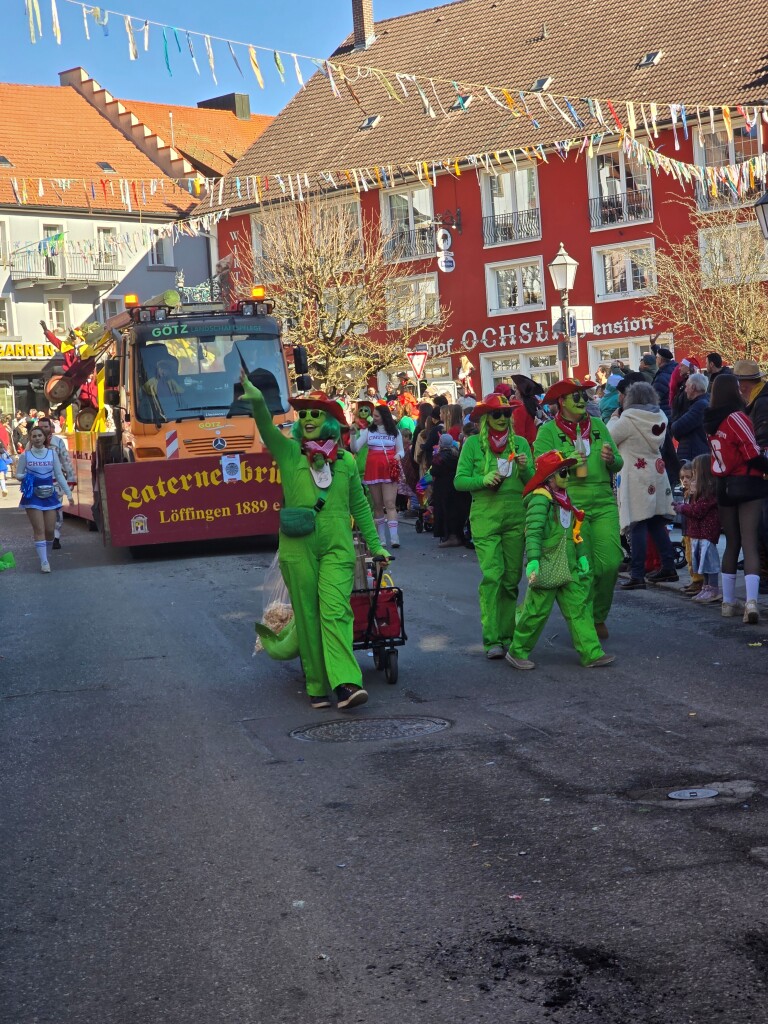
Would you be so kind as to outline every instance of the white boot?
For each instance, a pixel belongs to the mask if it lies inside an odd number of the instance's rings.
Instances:
[[[389,532],[391,540],[391,546],[394,548],[399,548],[400,544],[398,533],[398,520],[390,520],[388,522]]]
[[[378,518],[374,520],[377,529],[378,535],[382,545],[386,548],[387,542],[386,518]]]

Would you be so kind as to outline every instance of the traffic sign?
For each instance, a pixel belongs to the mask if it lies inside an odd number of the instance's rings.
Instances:
[[[424,373],[424,369],[428,356],[428,351],[408,351],[406,354],[408,359],[412,366],[415,375],[418,380],[422,379]]]
[[[446,252],[442,252],[437,260],[437,266],[439,270],[448,273],[452,272],[455,268],[455,259],[452,253]]]

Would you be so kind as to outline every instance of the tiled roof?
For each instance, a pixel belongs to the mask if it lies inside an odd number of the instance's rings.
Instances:
[[[189,193],[164,176],[157,166],[71,87],[32,86],[0,83],[0,156],[8,158],[13,167],[0,166],[0,206],[26,209],[37,207],[67,210],[128,213],[120,195],[119,181],[140,182],[162,180],[163,184],[153,196],[148,188],[137,187],[138,204],[132,194],[133,213],[161,215],[169,219],[189,212],[196,203]],[[11,178],[26,186],[28,205],[19,206],[14,196]],[[106,161],[115,169],[116,174],[106,174],[97,164]],[[44,196],[38,196],[38,179],[43,181]],[[56,184],[58,180],[70,182],[69,188]],[[106,195],[101,182],[106,182]]]
[[[227,176],[268,175],[411,163],[420,158],[440,160],[534,143],[547,143],[577,135],[556,112],[549,116],[529,97],[530,110],[542,123],[538,132],[525,117],[515,118],[469,82],[493,85],[500,100],[500,87],[529,89],[538,77],[552,76],[551,94],[571,98],[586,119],[587,107],[578,98],[667,103],[685,103],[690,118],[697,105],[768,102],[768,73],[765,60],[765,0],[733,0],[726,10],[710,0],[648,0],[640,5],[620,7],[612,0],[565,4],[558,0],[460,0],[454,3],[375,23],[376,41],[365,51],[352,51],[350,36],[331,58],[347,68],[359,106],[342,83],[336,81],[343,98],[334,98],[328,80],[319,71],[294,98]],[[394,78],[393,71],[457,80],[473,97],[470,107],[443,115],[431,87],[425,89],[437,118],[426,117],[416,89],[406,81],[407,99]],[[355,78],[357,63],[390,70],[390,79],[403,102],[397,103],[372,76]],[[241,200],[228,180],[222,206],[233,208],[254,205],[245,195]],[[452,86],[435,84],[440,102],[446,112],[457,96]],[[637,65],[646,53],[658,50],[664,54],[658,66],[638,70]],[[380,123],[369,131],[358,129],[367,115],[381,114]]]
[[[270,116],[254,114],[247,119],[240,119],[231,111],[212,108],[177,106],[130,100],[122,100],[123,105],[134,114],[154,132],[173,144],[193,165],[208,168],[217,174],[225,174],[263,132],[274,119]]]

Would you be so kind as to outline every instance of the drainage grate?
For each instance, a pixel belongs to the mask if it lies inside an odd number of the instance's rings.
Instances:
[[[289,735],[296,740],[334,743],[417,738],[449,728],[451,723],[447,720],[435,717],[412,716],[396,718],[375,718],[340,720],[318,725],[314,725],[292,731]]]

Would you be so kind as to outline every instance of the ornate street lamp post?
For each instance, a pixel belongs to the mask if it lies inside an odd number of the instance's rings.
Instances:
[[[568,296],[574,285],[578,262],[571,258],[564,249],[564,245],[560,242],[560,247],[556,257],[547,265],[554,286],[560,294],[561,318],[563,329],[563,341],[558,344],[558,356],[561,366],[560,372],[563,379],[569,376],[569,346],[570,334],[568,312]]]

